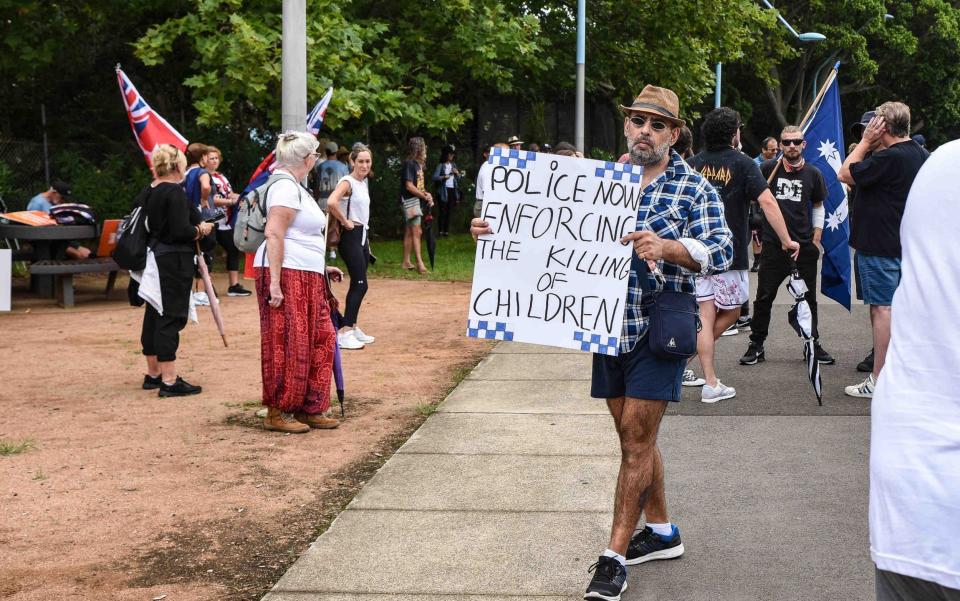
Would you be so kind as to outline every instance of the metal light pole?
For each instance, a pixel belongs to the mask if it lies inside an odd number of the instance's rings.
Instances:
[[[775,11],[778,19],[799,42],[804,43],[817,42],[827,40],[825,35],[815,32],[798,33],[785,19],[768,0],[760,0],[766,7]],[[714,107],[718,108],[720,104],[721,82],[722,64],[718,62],[716,66],[715,100]]]
[[[283,131],[305,131],[307,95],[306,84],[306,0],[283,0],[282,9],[282,69],[281,118]]]
[[[577,7],[577,43],[576,66],[576,93],[575,116],[575,129],[574,136],[576,149],[584,153],[584,123],[585,101],[585,10],[586,0],[578,0]]]

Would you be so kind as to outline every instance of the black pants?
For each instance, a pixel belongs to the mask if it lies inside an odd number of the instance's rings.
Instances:
[[[179,344],[179,333],[186,325],[188,319],[189,303],[194,270],[194,253],[174,252],[155,256],[158,267],[163,308],[162,316],[147,302],[141,333],[141,342],[144,356],[156,355],[158,360],[162,362],[174,361]]]
[[[233,229],[226,230],[216,229],[216,240],[219,245],[225,249],[226,253],[226,267],[228,271],[239,271],[239,266],[240,252],[235,245],[233,235],[235,234]]]
[[[368,289],[367,278],[367,267],[370,257],[369,240],[363,240],[364,234],[364,226],[357,225],[351,230],[342,229],[339,247],[340,256],[346,265],[350,278],[350,284],[346,299],[346,306],[343,325],[353,327],[356,323],[361,302]]]
[[[772,304],[776,297],[781,286],[791,273],[789,255],[781,249],[778,243],[765,241],[761,250],[756,297],[754,301],[750,340],[762,345],[768,334]],[[805,297],[809,305],[812,317],[812,326],[814,339],[818,339],[816,287],[819,250],[813,243],[801,243],[800,253],[796,261],[798,270],[808,289]]]
[[[438,228],[440,233],[449,233],[450,214],[454,212],[459,201],[459,190],[455,188],[448,188],[446,191],[446,202],[442,198],[439,203],[439,217]]]

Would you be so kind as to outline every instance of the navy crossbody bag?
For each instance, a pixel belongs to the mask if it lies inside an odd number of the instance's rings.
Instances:
[[[649,348],[654,355],[663,359],[688,359],[697,353],[697,333],[700,329],[699,306],[693,294],[678,291],[662,290],[658,292],[651,289],[648,276],[650,272],[647,262],[639,259],[634,251],[633,256],[633,266],[636,271],[642,293],[641,306],[648,313],[649,323],[647,335]],[[654,274],[662,289],[665,279],[658,269]]]

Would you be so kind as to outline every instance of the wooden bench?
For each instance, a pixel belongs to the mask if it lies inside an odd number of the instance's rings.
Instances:
[[[81,273],[100,273],[109,272],[105,293],[108,296],[114,287],[117,275],[120,267],[109,257],[78,260],[43,260],[35,262],[30,265],[30,273],[36,275],[49,275],[56,276],[56,284],[55,289],[58,302],[61,306],[68,307],[74,306],[73,275]]]

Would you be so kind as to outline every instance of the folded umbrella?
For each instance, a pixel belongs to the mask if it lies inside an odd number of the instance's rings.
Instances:
[[[795,299],[795,303],[788,313],[788,321],[793,328],[804,341],[803,352],[807,367],[807,373],[818,400],[818,404],[822,407],[822,383],[820,371],[820,365],[815,356],[813,332],[813,320],[809,305],[805,298],[808,288],[798,272],[795,263],[791,260],[792,273],[786,287]]]
[[[207,266],[200,248],[199,241],[196,244],[197,258],[198,256],[197,264],[207,294],[209,299],[209,304],[213,318],[223,341],[225,347],[229,347],[226,339],[222,315],[220,311],[219,302],[216,296]]]
[[[433,227],[433,223],[434,219],[432,213],[432,207],[428,206],[424,212],[423,221],[423,234],[426,240],[427,250],[431,268],[434,268],[436,248],[436,234]]]
[[[333,365],[333,373],[336,389],[341,411],[341,418],[345,415],[344,408],[345,388],[342,367],[342,360],[341,351],[338,340],[335,340],[335,347]],[[342,317],[338,308],[339,304],[332,292],[329,276],[325,276],[327,287],[327,298],[330,310],[331,319],[336,333],[342,325]]]

